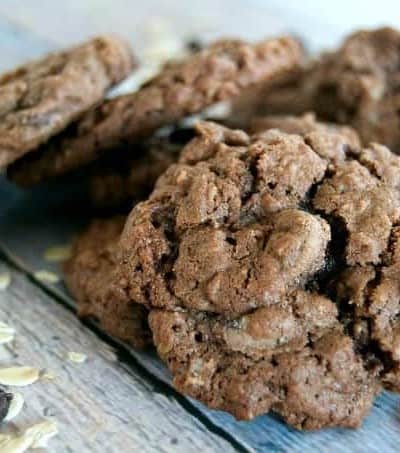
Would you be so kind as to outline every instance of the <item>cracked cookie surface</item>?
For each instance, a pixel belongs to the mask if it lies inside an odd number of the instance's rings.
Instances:
[[[358,349],[364,356],[366,361],[370,362],[379,369],[381,380],[386,389],[400,392],[400,293],[399,289],[400,251],[400,228],[396,225],[392,230],[378,265],[367,264],[362,266],[352,266],[341,273],[335,286],[336,297],[340,304],[342,311],[343,321],[347,329],[355,339]]]
[[[159,75],[141,87],[137,92],[106,101],[88,113],[80,120],[59,136],[45,145],[34,155],[17,163],[10,171],[10,177],[20,185],[29,186],[82,166],[98,158],[99,154],[122,144],[137,142],[162,126],[173,123],[181,118],[200,111],[212,104],[238,95],[246,88],[278,77],[297,68],[301,63],[303,55],[300,43],[289,37],[268,40],[255,45],[233,40],[220,41],[180,62],[167,65]]]
[[[336,306],[328,299],[322,296],[298,291],[278,304],[260,308],[233,321],[200,313],[151,310],[149,320],[158,352],[168,365],[174,375],[174,384],[178,390],[202,401],[210,407],[228,411],[240,419],[249,419],[271,410],[279,414],[290,424],[301,429],[315,429],[328,426],[356,427],[368,412],[380,384],[364,367],[360,356],[354,352],[352,339],[343,333],[341,326],[337,319]]]
[[[398,284],[396,260],[400,200],[397,169],[400,159],[380,144],[361,149],[357,135],[350,129],[316,123],[314,118],[286,118],[280,129],[275,117],[251,135],[207,122],[197,124],[198,135],[183,148],[180,160],[159,179],[149,200],[137,205],[129,216],[120,240],[121,271],[127,280],[131,299],[150,308],[149,322],[157,350],[172,371],[175,385],[179,391],[202,401],[211,407],[227,410],[240,419],[249,419],[270,410],[280,414],[289,424],[302,429],[316,429],[326,426],[359,426],[382,386],[395,389],[398,384],[397,335],[400,301],[395,298]],[[353,271],[365,275],[364,279],[351,278]],[[276,129],[262,130],[270,125]]]
[[[329,226],[325,220],[300,208],[312,187],[323,178],[329,162],[309,147],[301,136],[273,130],[251,137],[241,131],[230,130],[212,123],[203,122],[198,125],[199,133],[184,149],[179,163],[170,167],[158,181],[149,200],[137,205],[129,216],[120,242],[123,258],[122,267],[129,282],[131,299],[149,306],[170,308],[179,307],[204,310],[233,316],[278,300],[281,295],[305,281],[323,266],[330,235]]]
[[[127,43],[115,36],[100,36],[74,48],[50,55],[40,60],[30,63],[4,75],[0,79],[0,167],[4,167],[42,144],[62,130],[70,123],[103,99],[108,89],[126,77],[134,66],[133,56]]]

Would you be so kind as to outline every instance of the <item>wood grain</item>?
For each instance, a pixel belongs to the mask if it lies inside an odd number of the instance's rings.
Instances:
[[[7,349],[3,361],[48,366],[61,376],[55,383],[39,383],[22,391],[29,403],[14,428],[21,428],[47,415],[54,415],[61,423],[60,436],[52,441],[50,451],[96,452],[167,451],[231,451],[233,442],[228,443],[213,434],[218,428],[223,436],[236,440],[243,450],[274,452],[397,452],[400,439],[399,396],[385,392],[376,400],[373,411],[358,431],[328,429],[317,433],[301,433],[289,428],[273,416],[262,416],[251,422],[237,422],[228,414],[209,410],[199,403],[171,397],[170,377],[164,366],[152,352],[136,352],[121,344],[126,354],[117,361],[113,351],[57,302],[73,305],[62,284],[45,285],[50,295],[46,295],[19,272],[12,271],[14,283],[7,293],[0,293],[0,321],[9,318],[19,331],[15,348]],[[147,29],[160,18],[180,37],[202,36],[205,40],[224,35],[259,38],[289,30],[299,30],[297,17],[287,20],[266,11],[260,6],[238,0],[203,1],[200,8],[191,2],[149,0],[145,2],[129,2],[125,0],[71,0],[67,2],[16,0],[0,0],[0,47],[2,51],[0,70],[40,55],[58,46],[63,46],[100,32],[118,31],[130,39],[139,56],[153,38]],[[0,248],[28,274],[44,268],[59,273],[58,265],[44,261],[43,255],[47,247],[67,243],[88,219],[89,215],[82,190],[85,186],[76,181],[65,184],[54,184],[29,192],[20,191],[0,177]],[[78,365],[66,362],[63,355],[68,349],[88,353],[88,363]],[[201,424],[193,415],[193,407],[197,408]],[[149,372],[145,377],[137,363]],[[166,383],[159,388],[157,378]]]
[[[25,396],[26,406],[15,422],[2,426],[1,432],[20,429],[47,417],[58,420],[60,434],[50,442],[50,451],[61,452],[123,452],[144,451],[183,452],[204,450],[209,451],[235,451],[230,444],[210,432],[194,417],[187,413],[173,397],[160,393],[133,369],[121,364],[113,350],[89,331],[67,310],[53,301],[18,272],[0,263],[0,273],[6,271],[11,273],[12,283],[6,291],[0,293],[0,320],[6,321],[17,329],[17,334],[14,343],[2,347],[0,366],[17,365],[29,365],[48,370],[57,377],[54,381],[43,380],[20,390]],[[66,354],[71,351],[87,354],[87,361],[81,365],[67,360]]]
[[[72,307],[74,303],[66,291],[62,281],[62,275],[58,265],[44,261],[44,252],[48,247],[69,242],[89,219],[90,213],[84,210],[85,205],[84,196],[80,191],[81,187],[75,186],[75,194],[70,185],[56,185],[31,192],[16,191],[11,185],[3,182],[0,186],[0,199],[5,200],[2,206],[4,214],[0,213],[0,249],[7,252],[10,259],[19,264],[31,277],[38,269],[47,269],[60,275],[60,283],[44,285],[65,303]],[[314,433],[304,433],[291,429],[274,416],[264,415],[251,422],[237,422],[228,414],[218,411],[212,411],[195,401],[189,400],[211,423],[225,432],[246,448],[250,448],[256,451],[281,451],[286,452],[299,451],[338,451],[348,453],[360,451],[377,452],[396,451],[400,436],[400,421],[399,416],[400,396],[386,392],[376,400],[373,410],[359,430],[329,429]],[[151,374],[171,386],[170,376],[165,367],[154,353],[135,351],[124,345],[125,350]],[[366,446],[367,450],[359,448]]]

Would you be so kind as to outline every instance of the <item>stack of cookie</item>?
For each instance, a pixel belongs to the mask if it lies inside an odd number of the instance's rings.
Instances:
[[[390,28],[382,28],[377,30],[356,32],[348,37],[337,51],[326,53],[307,63],[299,77],[282,82],[279,87],[272,89],[266,85],[260,89],[257,99],[241,98],[236,103],[235,117],[243,116],[243,107],[245,106],[247,120],[258,114],[299,114],[309,111],[315,111],[320,119],[353,126],[358,132],[365,143],[374,142],[385,144],[394,152],[400,153],[400,72],[400,32]]]
[[[5,110],[12,112],[6,118],[4,129],[6,133],[0,144],[0,164],[7,165],[14,162],[8,169],[8,176],[19,185],[27,187],[55,178],[96,161],[101,156],[106,159],[99,177],[108,181],[120,173],[119,168],[125,169],[123,181],[119,181],[121,191],[128,191],[128,196],[134,192],[138,166],[148,173],[154,162],[161,172],[175,159],[175,152],[146,153],[146,148],[153,147],[151,143],[138,144],[163,126],[170,125],[215,103],[237,96],[246,89],[266,81],[271,84],[276,80],[287,77],[295,70],[299,69],[303,56],[301,46],[295,39],[285,38],[273,39],[253,45],[235,40],[218,41],[184,61],[167,63],[160,74],[142,86],[138,91],[104,101],[105,88],[109,88],[127,74],[132,68],[133,58],[126,44],[115,38],[99,38],[82,46],[84,49],[98,46],[98,40],[103,46],[96,55],[82,55],[81,47],[59,55],[53,55],[43,61],[17,70],[4,76],[0,83],[7,92]],[[96,73],[97,67],[90,68],[94,61],[109,76],[99,91],[97,78],[89,70]],[[98,97],[91,96],[84,109],[78,101],[86,98],[94,91]],[[95,188],[95,198],[102,201],[107,196]],[[154,184],[153,168],[149,176]],[[106,155],[112,153],[111,164]],[[166,162],[160,159],[160,155],[166,156]],[[168,148],[168,142],[160,145]]]
[[[10,100],[4,108],[4,133],[0,141],[0,158],[5,165],[15,161],[8,169],[9,178],[26,187],[104,158],[102,172],[95,177],[96,197],[109,205],[153,191],[128,214],[95,221],[75,243],[73,256],[65,266],[66,281],[79,306],[81,316],[95,317],[106,331],[138,347],[154,344],[162,360],[169,366],[177,390],[246,421],[271,410],[298,429],[316,429],[329,426],[357,427],[370,409],[375,397],[383,388],[400,392],[400,163],[400,158],[384,145],[400,150],[396,83],[400,80],[400,33],[383,29],[353,34],[338,51],[306,64],[298,41],[285,37],[251,45],[238,41],[220,41],[180,61],[167,64],[160,74],[134,93],[104,101],[85,94],[104,91],[132,68],[132,58],[120,41],[102,38],[103,46],[96,47],[96,40],[82,47],[24,68],[2,79]],[[198,121],[194,128],[159,135],[160,127],[170,126],[220,100],[232,100],[233,114],[222,123]],[[103,68],[101,91],[97,86],[98,75],[80,76],[83,86],[68,74],[91,69],[91,61]],[[84,63],[77,52],[95,47],[99,53],[89,52]],[[62,106],[71,105],[67,119]],[[73,85],[75,94],[62,94]],[[70,72],[67,64],[78,61]],[[265,115],[272,112],[287,116]]]

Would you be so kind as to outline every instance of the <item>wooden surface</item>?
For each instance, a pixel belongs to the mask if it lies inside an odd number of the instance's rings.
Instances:
[[[194,416],[187,412],[171,394],[142,376],[135,365],[119,362],[115,351],[93,333],[83,327],[72,313],[68,312],[22,274],[3,263],[0,267],[0,272],[10,272],[12,282],[6,292],[0,294],[0,319],[5,320],[17,330],[15,341],[3,347],[0,365],[25,365],[38,367],[55,376],[54,380],[44,379],[30,386],[20,390],[25,396],[26,406],[16,421],[16,426],[23,427],[46,418],[55,419],[59,425],[59,434],[51,442],[51,451],[90,452],[101,452],[144,451],[148,450],[194,452],[200,449],[234,451],[233,447],[221,437],[212,433]],[[73,363],[66,358],[69,351],[83,353],[88,357],[84,363]],[[12,427],[3,425],[2,431],[9,432]]]
[[[0,321],[7,321],[17,329],[16,342],[6,347],[1,347],[0,364],[32,365],[50,369],[57,377],[55,381],[42,381],[21,390],[26,400],[26,407],[14,421],[1,427],[2,432],[17,431],[46,417],[58,419],[60,434],[49,442],[49,452],[122,452],[185,451],[346,452],[397,452],[400,439],[400,397],[386,392],[376,400],[372,413],[359,430],[326,430],[316,433],[301,433],[289,428],[273,416],[262,416],[251,422],[237,422],[228,414],[209,410],[200,404],[176,393],[171,386],[169,373],[153,351],[138,352],[106,336],[95,325],[83,324],[74,316],[74,305],[62,283],[46,284],[35,279],[34,273],[39,270],[49,270],[59,274],[58,265],[46,262],[44,252],[48,247],[68,243],[89,219],[81,184],[52,185],[28,192],[21,191],[0,177],[0,272],[9,272],[13,281],[10,287],[0,294]],[[199,34],[207,39],[219,34],[241,35],[252,38],[296,28],[282,18],[258,6],[250,8],[248,2],[230,1],[204,1],[202,9],[180,7],[187,2],[149,0],[138,9],[138,3],[120,0],[71,0],[67,2],[0,0],[0,69],[9,68],[27,58],[35,57],[49,50],[101,31],[118,31],[130,38],[138,54],[144,54],[145,47],[153,38],[148,32],[158,20],[154,17],[167,15],[180,36]],[[88,356],[87,362],[80,364],[70,363],[64,356],[69,351],[83,352]]]

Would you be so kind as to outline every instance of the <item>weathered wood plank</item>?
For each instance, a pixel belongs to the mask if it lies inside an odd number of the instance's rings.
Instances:
[[[0,16],[7,17],[15,24],[12,28],[30,30],[40,40],[55,42],[60,45],[65,45],[94,33],[117,30],[126,35],[141,52],[146,34],[144,17],[164,16],[169,18],[172,27],[181,37],[200,33],[207,38],[224,34],[258,38],[264,35],[291,29],[301,31],[316,27],[313,20],[303,21],[296,16],[287,21],[275,17],[264,12],[264,8],[243,7],[243,2],[213,2],[209,1],[203,2],[201,11],[189,4],[187,9],[183,8],[181,2],[169,1],[162,3],[156,0],[141,3],[118,0],[72,0],[68,2],[56,2],[49,0],[37,2],[2,0],[0,4]],[[400,427],[398,412],[399,397],[385,392],[376,402],[374,410],[361,429],[357,431],[329,430],[318,433],[299,433],[289,429],[273,417],[263,416],[250,423],[238,423],[226,414],[208,410],[199,404],[194,403],[209,419],[235,437],[258,451],[339,451],[343,452],[372,451],[396,451],[400,437]],[[0,184],[0,241],[29,272],[42,268],[57,269],[43,260],[42,253],[48,246],[68,241],[72,235],[85,221],[85,203],[76,203],[69,187],[62,192],[51,187],[24,195],[4,182]],[[164,367],[153,354],[132,352],[132,355],[152,373],[169,383],[169,376]],[[17,48],[26,44],[26,52],[33,57],[33,51],[29,50],[29,38],[18,36]],[[5,61],[26,55],[21,47],[17,52],[11,50]],[[50,287],[68,302],[62,284],[57,284]],[[10,39],[9,33],[5,33],[6,39]]]
[[[385,392],[377,399],[372,412],[359,430],[330,429],[315,433],[302,433],[289,428],[274,416],[262,416],[251,422],[237,422],[230,415],[217,411],[210,410],[197,402],[190,400],[211,422],[228,433],[239,442],[258,451],[334,451],[349,452],[366,451],[371,452],[396,451],[400,436],[399,408],[400,396]],[[0,186],[0,200],[10,200],[10,203],[3,202],[0,214],[0,247],[9,252],[11,258],[17,260],[32,276],[35,271],[45,268],[58,273],[57,265],[48,263],[43,259],[43,253],[48,247],[67,242],[82,226],[85,220],[82,210],[85,206],[84,197],[72,192],[68,187],[54,186],[29,192],[16,191],[11,185],[3,182]],[[153,353],[134,351],[126,347],[130,354],[152,374],[170,385],[170,376],[165,367]],[[61,282],[47,285],[51,290],[56,292],[66,303],[73,304]],[[86,212],[86,218],[91,214]]]
[[[187,413],[173,397],[163,394],[133,370],[119,363],[113,350],[82,325],[72,314],[52,300],[20,273],[0,262],[0,272],[10,271],[12,282],[6,291],[0,292],[0,321],[6,321],[17,329],[16,341],[2,347],[0,367],[12,365],[28,365],[46,369],[57,376],[54,381],[43,380],[20,390],[25,396],[26,406],[15,421],[2,425],[1,432],[9,432],[24,428],[47,417],[59,421],[59,435],[51,441],[50,452],[116,452],[141,451],[145,452],[160,451],[235,451],[229,443],[208,431],[196,418]],[[66,359],[66,354],[71,351],[84,352],[88,358],[84,364],[72,363]]]

